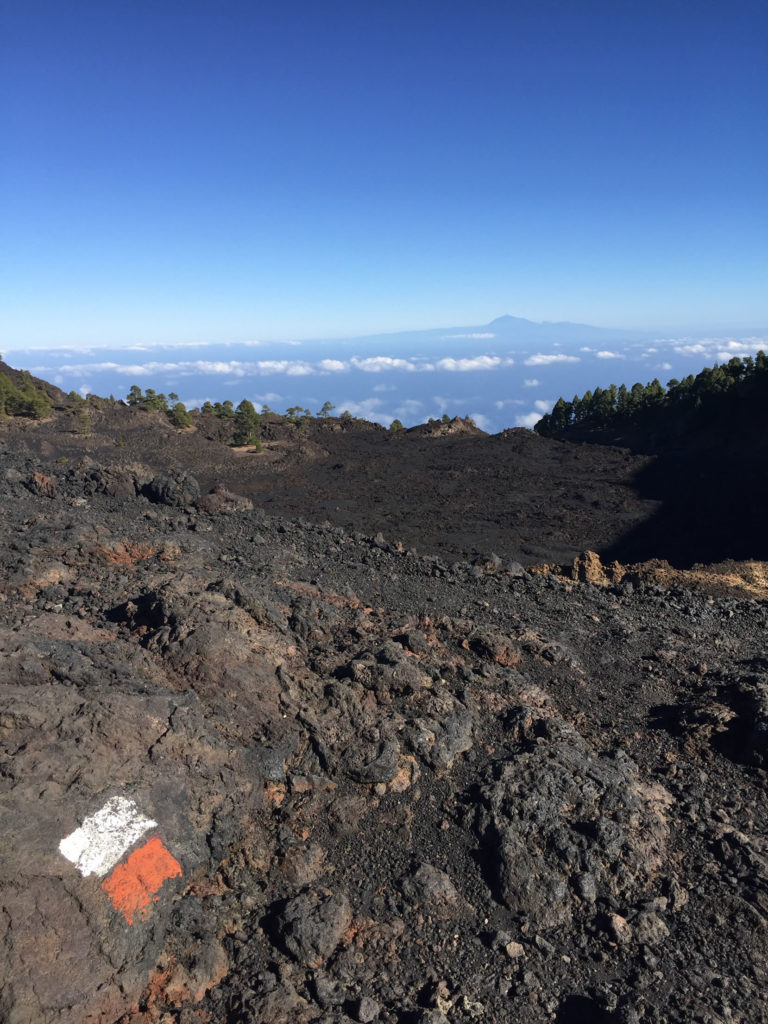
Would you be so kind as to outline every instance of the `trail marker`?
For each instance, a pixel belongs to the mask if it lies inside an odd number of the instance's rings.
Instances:
[[[59,851],[75,865],[84,877],[94,873],[101,877],[111,870],[135,842],[148,830],[157,827],[157,823],[140,813],[134,801],[123,797],[114,797],[93,815],[85,818],[81,826],[59,843]]]
[[[159,898],[157,894],[165,881],[170,878],[183,875],[180,865],[165,847],[159,838],[153,837],[143,846],[131,853],[126,862],[117,866],[112,873],[102,884],[102,888],[110,897],[114,908],[120,911],[129,925],[133,924],[134,915],[139,911],[144,918],[148,905]]]
[[[144,918],[151,903],[157,900],[159,891],[166,880],[183,875],[181,866],[156,835],[132,852],[124,862],[120,863],[128,850],[138,842],[146,832],[157,827],[157,822],[142,814],[134,801],[124,797],[113,797],[91,816],[85,818],[81,826],[61,841],[58,848],[61,854],[74,864],[84,877],[94,874],[100,877],[107,875],[101,887],[110,898],[114,909],[121,912],[127,923],[132,925],[137,914]]]

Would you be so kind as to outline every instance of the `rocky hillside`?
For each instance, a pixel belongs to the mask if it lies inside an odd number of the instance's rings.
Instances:
[[[526,565],[548,560],[569,561],[586,547],[604,552],[647,522],[659,506],[654,497],[638,495],[634,480],[654,460],[611,447],[578,446],[542,439],[529,430],[511,430],[493,437],[461,424],[456,430],[441,422],[392,433],[366,421],[312,418],[294,424],[274,414],[262,418],[262,450],[232,446],[233,420],[200,415],[191,429],[175,429],[164,413],[91,398],[83,407],[64,402],[45,420],[10,418],[0,423],[0,432],[13,450],[55,465],[58,472],[87,458],[108,466],[146,464],[155,472],[190,471],[206,492],[219,484],[251,499],[257,507],[374,535],[380,531],[399,536],[410,547],[452,560],[495,553]]]
[[[337,431],[295,457],[275,446],[244,489],[218,466],[183,460],[192,433],[169,431],[137,458],[147,415],[126,409],[122,433],[62,431],[61,424],[6,421],[0,441],[0,1019],[6,1024],[327,1024],[380,1024],[715,1022],[765,1022],[768,975],[768,663],[764,656],[768,612],[762,564],[687,574],[664,567],[604,565],[591,554],[570,569],[523,567],[513,544],[488,547],[491,530],[475,535],[482,557],[460,546],[476,524],[493,522],[494,506],[476,510],[466,480],[452,479],[453,496],[429,490],[410,499],[426,509],[405,537],[394,520],[381,533],[366,528],[376,514],[327,478],[366,479],[363,460],[332,470]],[[560,520],[572,502],[581,448],[533,437],[540,459],[541,524],[527,520],[532,546],[555,562],[608,519],[574,516],[549,543],[558,512],[557,470],[563,474]],[[284,477],[327,463],[318,509],[344,503],[352,529],[319,514],[311,524],[264,500],[269,479],[290,498]],[[506,452],[506,491],[531,493],[528,437],[421,438],[412,444],[468,444]],[[604,494],[641,514],[628,477],[618,476],[629,455],[605,450]],[[413,485],[402,447],[375,466],[377,494]],[[450,558],[432,546],[428,510],[437,504],[454,539]],[[590,476],[582,476],[580,506],[590,506]],[[231,452],[232,467],[250,456]]]

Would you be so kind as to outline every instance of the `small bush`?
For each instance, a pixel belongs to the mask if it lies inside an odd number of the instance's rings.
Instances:
[[[172,425],[180,429],[193,425],[193,420],[184,403],[177,401],[167,413],[167,417]]]

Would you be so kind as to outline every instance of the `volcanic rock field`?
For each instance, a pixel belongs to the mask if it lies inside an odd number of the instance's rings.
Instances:
[[[92,431],[78,434],[64,413],[42,422],[0,423],[0,1017],[3,1024],[486,1024],[756,1023],[768,1020],[768,578],[763,551],[720,536],[720,565],[694,565],[698,510],[691,510],[685,558],[675,564],[666,497],[641,488],[655,460],[623,449],[549,441],[522,430],[489,437],[458,425],[394,435],[369,426],[319,422],[303,437],[266,424],[264,452],[234,451],[204,429],[176,431],[154,415],[120,407],[95,413]],[[649,557],[654,535],[665,561],[616,562],[623,551]]]

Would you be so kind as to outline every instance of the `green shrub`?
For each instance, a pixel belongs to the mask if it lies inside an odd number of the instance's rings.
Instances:
[[[184,403],[177,401],[167,413],[167,417],[172,425],[180,429],[193,425],[193,420]]]

